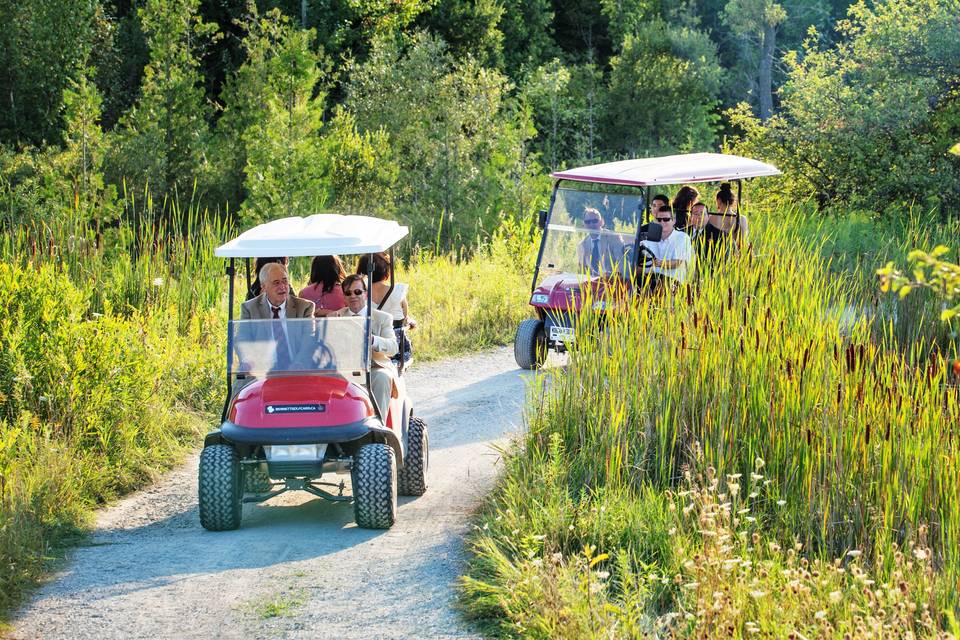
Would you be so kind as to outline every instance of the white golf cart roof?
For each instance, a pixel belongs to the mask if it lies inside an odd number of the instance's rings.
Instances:
[[[780,175],[781,173],[775,166],[748,158],[733,155],[713,153],[697,153],[651,158],[625,160],[582,167],[551,173],[552,178],[564,180],[633,186],[643,186],[735,180],[755,177]]]
[[[214,254],[219,257],[236,258],[276,257],[281,256],[293,257],[302,256],[363,254],[385,251],[398,242],[408,234],[408,228],[399,224],[395,221],[360,215],[317,214],[306,217],[288,217],[264,223],[246,231],[234,239],[215,249]]]

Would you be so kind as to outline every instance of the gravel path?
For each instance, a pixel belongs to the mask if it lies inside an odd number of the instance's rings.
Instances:
[[[490,445],[520,430],[526,376],[517,369],[509,348],[415,367],[406,375],[417,413],[429,423],[431,444],[429,489],[422,498],[400,498],[398,521],[389,532],[362,530],[353,525],[353,505],[327,503],[301,492],[286,494],[261,505],[245,505],[242,529],[212,534],[200,528],[196,505],[197,456],[153,485],[100,512],[90,543],[72,552],[70,561],[13,620],[13,638],[356,638],[474,638],[454,612],[454,584],[464,567],[462,537],[479,498],[490,488],[498,457]]]

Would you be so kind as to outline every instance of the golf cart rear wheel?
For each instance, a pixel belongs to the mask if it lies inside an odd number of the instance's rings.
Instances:
[[[264,462],[254,465],[246,464],[243,468],[243,476],[244,492],[249,493],[269,493],[272,489],[272,484]]]
[[[225,444],[216,444],[204,448],[200,456],[198,486],[199,515],[202,526],[210,531],[220,531],[237,529],[240,525],[242,513],[241,472],[238,455],[232,446]]]
[[[518,327],[515,337],[514,349],[516,362],[523,369],[531,370],[541,367],[546,360],[548,347],[543,321],[531,318],[523,320]]]
[[[426,475],[429,463],[429,447],[427,425],[421,418],[411,417],[409,423],[407,437],[407,445],[403,468],[398,471],[398,494],[406,496],[420,496],[424,494],[427,488]]]
[[[397,470],[396,457],[392,448],[385,444],[367,444],[360,447],[354,458],[352,473],[352,482],[356,523],[359,527],[371,529],[389,529],[396,521],[397,500]]]

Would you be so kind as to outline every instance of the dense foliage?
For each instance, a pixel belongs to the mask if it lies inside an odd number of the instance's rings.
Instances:
[[[413,225],[418,243],[435,249],[470,245],[477,234],[488,238],[505,216],[524,216],[545,203],[545,170],[626,156],[709,150],[725,139],[727,147],[781,164],[787,174],[774,193],[792,201],[814,198],[821,207],[849,203],[881,215],[901,201],[955,211],[960,158],[942,153],[959,135],[957,0],[857,3],[840,0],[713,0],[701,3],[672,0],[492,2],[437,1],[255,2],[222,6],[197,0],[99,1],[56,4],[0,2],[0,16],[9,27],[0,37],[0,91],[11,108],[0,111],[0,199],[4,213],[22,221],[80,207],[88,218],[112,225],[121,214],[167,218],[187,204],[252,221],[282,214],[326,209],[396,215]]]

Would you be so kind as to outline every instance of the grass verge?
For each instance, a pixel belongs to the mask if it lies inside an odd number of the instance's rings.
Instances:
[[[527,435],[508,456],[505,472],[480,517],[471,541],[476,554],[464,583],[464,608],[494,635],[533,637],[644,637],[656,634],[683,637],[814,637],[907,634],[933,638],[951,628],[960,590],[960,492],[958,486],[960,391],[950,365],[958,356],[945,330],[921,319],[938,317],[933,301],[914,301],[909,308],[862,300],[866,278],[829,270],[824,243],[796,234],[787,214],[771,226],[760,217],[754,254],[729,261],[686,294],[670,300],[641,300],[608,317],[603,332],[585,315],[569,367],[541,377],[531,392]]]

